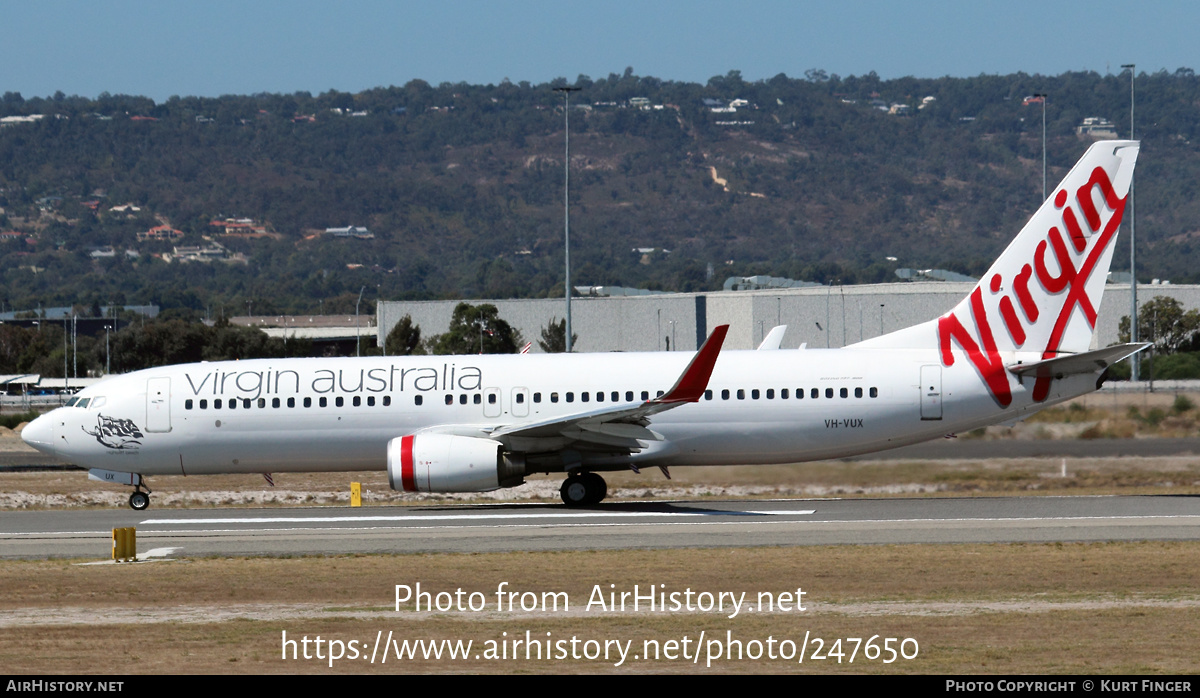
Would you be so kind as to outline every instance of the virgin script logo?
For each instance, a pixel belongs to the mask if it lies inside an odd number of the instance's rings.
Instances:
[[[1117,196],[1107,172],[1101,167],[1096,167],[1085,184],[1076,191],[1073,206],[1067,206],[1068,191],[1058,190],[1053,203],[1061,212],[1061,226],[1052,226],[1038,243],[1032,257],[1011,280],[997,304],[1002,328],[1014,349],[1021,348],[1027,340],[1027,329],[1042,323],[1053,322],[1046,345],[1041,350],[1043,360],[1056,356],[1073,311],[1078,307],[1091,328],[1095,326],[1097,312],[1086,292],[1087,283],[1117,233],[1127,199]],[[951,367],[955,361],[951,343],[956,343],[984,381],[991,395],[1000,406],[1007,407],[1012,401],[1009,379],[997,347],[996,335],[985,304],[982,283],[969,296],[969,322],[975,329],[974,337],[960,316],[962,305],[938,320],[938,334],[942,363]],[[1034,382],[1033,399],[1041,403],[1048,396],[1051,377],[1040,377]],[[1001,293],[1006,283],[999,272],[987,280],[992,294]],[[1105,221],[1093,198],[1097,189],[1109,216]],[[1080,211],[1089,228],[1087,235],[1081,227],[1076,208]],[[1041,310],[1053,311],[1055,299],[1062,304],[1055,317]],[[1081,260],[1077,267],[1067,241]],[[1047,251],[1053,249],[1053,266],[1047,263]],[[1057,275],[1051,272],[1051,266],[1058,267]]]

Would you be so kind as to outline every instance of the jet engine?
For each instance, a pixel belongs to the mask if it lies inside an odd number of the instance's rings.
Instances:
[[[410,492],[479,492],[520,485],[524,482],[525,460],[522,454],[504,453],[502,444],[491,439],[434,433],[402,436],[389,441],[387,452],[389,483],[392,489]]]

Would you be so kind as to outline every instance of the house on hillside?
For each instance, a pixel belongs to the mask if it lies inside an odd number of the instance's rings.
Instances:
[[[325,228],[325,234],[340,238],[374,239],[374,235],[366,227],[356,226],[348,226],[337,228]]]
[[[1076,130],[1078,135],[1088,136],[1099,139],[1109,139],[1118,137],[1114,124],[1106,119],[1101,117],[1086,117],[1083,122]]]
[[[259,221],[247,218],[228,218],[221,220],[214,220],[210,222],[211,226],[219,228],[222,235],[249,237],[264,237],[271,236],[268,225]]]
[[[184,236],[183,232],[172,228],[167,225],[152,226],[148,231],[137,233],[137,241],[169,241],[178,239]]]

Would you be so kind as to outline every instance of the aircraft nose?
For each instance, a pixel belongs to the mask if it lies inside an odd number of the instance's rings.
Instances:
[[[53,417],[49,414],[45,414],[28,423],[21,432],[21,438],[27,444],[42,452],[54,454]]]

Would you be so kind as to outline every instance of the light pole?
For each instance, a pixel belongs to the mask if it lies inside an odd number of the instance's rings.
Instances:
[[[1135,254],[1134,195],[1134,182],[1131,175],[1128,197],[1129,203],[1130,250],[1130,262],[1131,278],[1130,282],[1131,300],[1130,331],[1130,342],[1138,342],[1137,288]],[[1130,140],[1134,140],[1134,104],[1135,64],[1122,64],[1121,68],[1130,69]],[[1131,358],[1131,381],[1139,381],[1139,356],[1135,353]]]
[[[111,368],[110,335],[111,326],[105,324],[106,340],[106,369],[105,374],[106,376],[111,374]]]
[[[574,91],[578,91],[582,88],[567,86],[553,88],[564,95],[564,129],[565,151],[564,174],[564,240],[566,312],[565,323],[565,349],[568,354],[572,351],[571,287],[570,276],[569,247],[569,94]]]
[[[361,356],[360,350],[361,336],[359,329],[359,307],[361,303],[362,297],[365,290],[365,285],[360,288],[360,292],[356,304],[356,356]]]
[[[1042,180],[1042,203],[1046,200],[1047,169],[1046,164],[1047,160],[1046,155],[1046,102],[1049,96],[1045,93],[1035,93],[1033,96],[1040,99],[1042,103],[1042,143],[1043,157]]]

